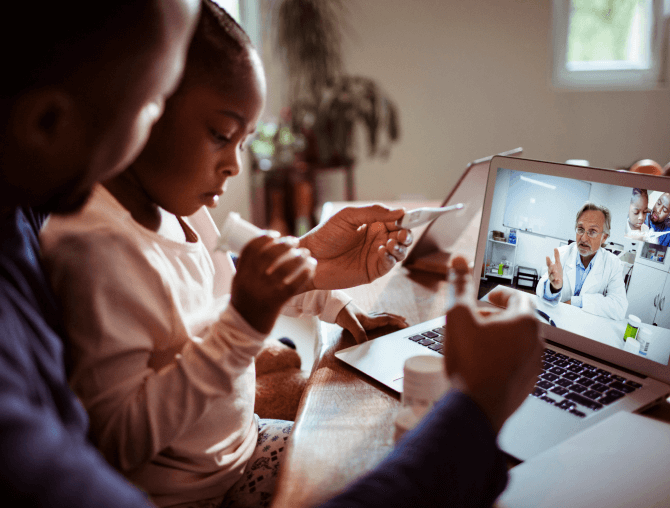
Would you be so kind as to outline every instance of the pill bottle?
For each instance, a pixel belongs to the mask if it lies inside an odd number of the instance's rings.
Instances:
[[[636,339],[639,330],[641,325],[641,319],[631,314],[628,317],[628,321],[623,337],[623,341],[626,342],[628,338]]]
[[[628,338],[625,342],[624,347],[624,351],[626,351],[633,354],[639,354],[641,345],[639,341],[635,339],[631,338]]]
[[[637,337],[640,347],[639,354],[643,356],[647,356],[649,350],[650,344],[656,331],[656,328],[652,326],[644,326],[639,329]]]
[[[394,424],[395,428],[394,438],[396,442],[408,431],[415,427],[418,423],[447,390],[448,384],[444,367],[444,360],[442,356],[420,355],[409,358],[405,362],[404,367],[403,392],[401,398],[402,407],[398,413]]]
[[[239,214],[235,212],[230,212],[221,229],[221,236],[217,245],[217,249],[231,252],[235,254],[239,254],[247,243],[255,238],[264,234],[263,230],[241,218]]]

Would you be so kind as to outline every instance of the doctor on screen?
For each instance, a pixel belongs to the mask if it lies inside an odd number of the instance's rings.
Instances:
[[[628,305],[620,260],[614,255],[601,247],[609,235],[611,223],[611,215],[606,207],[587,202],[578,210],[575,227],[576,241],[569,245],[554,249],[554,259],[546,258],[547,270],[538,283],[536,292],[538,296],[552,303],[564,302],[581,308],[586,312],[618,320],[624,320]]]

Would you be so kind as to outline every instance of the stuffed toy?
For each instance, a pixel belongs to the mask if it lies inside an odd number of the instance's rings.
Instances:
[[[301,360],[291,340],[283,339],[288,345],[278,339],[267,339],[255,359],[256,367],[256,381],[255,412],[261,418],[277,419],[295,421],[300,400],[310,374],[301,370]]]

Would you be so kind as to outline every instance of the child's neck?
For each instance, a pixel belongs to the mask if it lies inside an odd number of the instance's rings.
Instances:
[[[144,227],[169,239],[180,242],[197,242],[197,236],[189,226],[180,218],[163,209],[153,202],[131,171],[127,170],[113,179],[107,181],[103,184],[107,189],[130,213],[133,219]]]
[[[151,199],[129,169],[123,172],[117,176],[103,183],[104,187],[117,199],[122,206],[128,210],[134,220],[149,230],[156,232],[160,229],[162,219],[159,207]]]

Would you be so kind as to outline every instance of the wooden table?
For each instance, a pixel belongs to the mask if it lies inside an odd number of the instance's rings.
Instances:
[[[319,345],[313,370],[301,402],[297,420],[292,433],[287,457],[280,471],[279,483],[273,507],[309,507],[330,497],[360,475],[373,468],[393,447],[393,424],[400,402],[398,394],[380,383],[369,378],[334,357],[334,352],[355,344],[353,337],[338,326],[322,323],[319,335]],[[387,311],[404,316],[410,325],[443,315],[446,301],[445,281],[442,276],[419,272],[411,272],[398,264],[390,273],[370,284],[346,290],[360,307],[367,311]],[[439,206],[439,201],[418,203],[392,203],[391,206],[404,206],[408,209],[420,206]],[[385,328],[367,334],[372,338],[388,333],[393,329]],[[327,209],[333,213],[346,204],[337,203]],[[412,232],[418,237],[422,232],[422,228]]]
[[[393,447],[393,423],[400,406],[399,395],[385,386],[367,377],[334,357],[335,352],[356,343],[352,336],[337,326],[324,324],[320,332],[317,358],[302,400],[284,463],[281,468],[273,508],[292,508],[309,507],[331,497],[356,478],[373,468]],[[368,311],[387,311],[405,316],[410,325],[443,315],[446,302],[446,282],[441,276],[420,272],[412,272],[401,266],[396,266],[390,273],[370,284],[347,290],[360,307]],[[664,403],[649,410],[644,414],[670,423],[670,404]],[[382,329],[368,335],[373,338],[391,331]],[[463,245],[471,245],[471,230],[466,237]]]
[[[389,388],[363,375],[333,356],[336,351],[355,344],[353,337],[337,326],[325,324],[322,328],[319,353],[302,401],[290,441],[287,459],[282,467],[274,507],[307,507],[330,497],[363,473],[373,468],[393,447],[393,423],[399,407],[399,396]],[[438,276],[429,274],[412,274],[404,267],[396,267],[389,274],[369,285],[347,290],[361,308],[368,310],[386,310],[405,316],[411,325],[444,314],[446,282]],[[368,335],[376,337],[392,330],[382,329]]]

